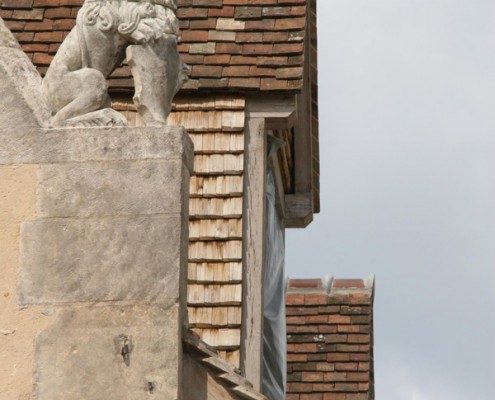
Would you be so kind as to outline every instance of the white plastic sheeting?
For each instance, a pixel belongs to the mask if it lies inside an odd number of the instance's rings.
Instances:
[[[287,364],[286,322],[285,315],[285,282],[284,259],[285,254],[284,229],[277,213],[275,201],[276,187],[272,169],[268,167],[266,186],[266,224],[265,229],[266,245],[264,279],[264,324],[263,347],[263,370],[262,393],[271,400],[284,400],[285,396]]]

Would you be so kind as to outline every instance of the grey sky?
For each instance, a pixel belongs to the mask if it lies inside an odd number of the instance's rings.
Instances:
[[[320,138],[321,145],[322,211],[307,230],[290,230],[287,235],[287,269],[290,277],[318,277],[330,272],[339,277],[363,277],[372,272],[376,274],[375,323],[375,359],[377,400],[493,400],[495,349],[495,183],[495,1],[489,0],[319,0]]]

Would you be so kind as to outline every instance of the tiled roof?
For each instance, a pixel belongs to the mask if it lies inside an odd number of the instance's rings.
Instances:
[[[183,61],[191,66],[191,78],[184,88],[192,90],[201,89],[258,90],[277,91],[298,90],[302,88],[304,43],[308,18],[307,0],[179,0],[178,16],[180,20],[181,36],[179,48]],[[0,0],[0,15],[13,32],[30,58],[43,75],[62,41],[74,25],[77,12],[84,0]],[[111,84],[114,88],[132,89],[133,85],[128,66],[114,72]]]
[[[288,348],[288,383],[287,400],[374,400],[373,342],[373,299],[374,285],[373,278],[344,280],[328,277],[324,279],[298,280],[290,280],[286,297]]]

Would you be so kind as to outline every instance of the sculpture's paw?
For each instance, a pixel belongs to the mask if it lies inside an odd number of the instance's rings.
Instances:
[[[63,124],[64,127],[91,127],[108,126],[112,127],[117,126],[129,126],[128,122],[124,115],[110,108],[106,108],[101,110],[96,111],[80,116],[68,119]]]

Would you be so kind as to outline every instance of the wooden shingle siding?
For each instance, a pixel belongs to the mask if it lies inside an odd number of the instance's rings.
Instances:
[[[242,135],[227,133],[206,133],[197,134],[191,131],[190,136],[194,144],[195,151],[199,154],[210,154],[221,151],[232,153],[242,153],[244,150],[244,143]]]
[[[201,284],[216,283],[240,283],[242,279],[242,263],[238,262],[230,262],[210,263],[212,262],[194,263],[190,262],[189,267],[188,278],[190,282],[203,283]]]
[[[240,350],[234,350],[230,349],[232,350],[219,350],[218,353],[221,358],[226,360],[233,365],[237,367],[240,363]]]
[[[242,215],[242,198],[238,197],[231,198],[190,198],[190,218],[240,218]]]
[[[206,175],[241,175],[243,172],[244,159],[242,154],[221,154],[201,155],[199,154],[195,156],[194,163],[194,170],[197,174]]]
[[[205,342],[217,348],[227,349],[231,349],[235,351],[240,345],[240,333],[239,329],[203,329],[199,328],[194,330],[202,337]]]
[[[210,219],[204,220],[191,220],[189,226],[189,237],[191,241],[196,240],[217,240],[242,239],[242,221],[239,219]]]
[[[189,283],[188,288],[188,302],[190,306],[195,306],[200,307],[205,306],[236,305],[241,302],[242,288],[241,284],[233,284],[229,283],[215,284]],[[210,344],[206,339],[205,342]]]
[[[241,196],[243,191],[243,176],[192,176],[190,182],[190,197],[224,197]]]
[[[175,103],[168,123],[184,125],[190,134],[195,146],[194,174],[190,181],[190,201],[188,293],[189,315],[190,327],[208,344],[216,347],[225,359],[239,365],[242,288],[242,217],[243,195],[244,153],[244,109],[245,103],[242,97],[216,95],[218,96],[178,98]]]
[[[232,240],[226,241],[220,240],[222,241],[196,241],[190,242],[189,249],[189,260],[192,262],[198,262],[209,261],[218,262],[225,261],[229,262],[234,261],[242,261],[242,240]]]
[[[241,321],[241,316],[238,311],[237,307],[222,306],[213,307],[191,308],[188,312],[189,322],[199,328],[219,328],[232,327],[237,328]]]
[[[215,110],[197,111],[193,110],[181,111],[177,110],[177,112],[171,114],[168,121],[169,125],[178,125],[187,126],[189,132],[242,132],[244,129],[244,112],[235,110]]]

